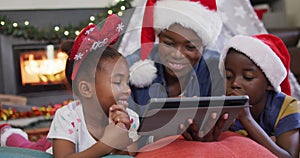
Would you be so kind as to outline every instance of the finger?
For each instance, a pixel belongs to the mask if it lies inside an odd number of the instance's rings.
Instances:
[[[204,125],[202,130],[200,131],[204,132],[204,135],[208,134],[209,132],[213,130],[214,127],[216,122],[217,122],[217,114],[216,112],[212,112],[210,115],[209,119],[207,120],[206,121]]]
[[[180,124],[179,127],[180,132],[183,137],[187,140],[192,141],[193,139],[190,134],[186,131],[186,127],[182,124]]]
[[[110,108],[114,111],[119,111],[117,110],[122,111],[126,111],[126,107],[122,105],[117,104],[113,104]]]
[[[214,128],[216,121],[217,123],[217,114],[216,112],[212,112],[210,115],[209,119],[206,121],[202,127],[202,129],[200,129],[198,133],[198,137],[202,140],[199,141],[207,142],[214,141],[214,130],[215,126]]]
[[[213,136],[214,138],[214,140],[218,140],[220,135],[221,135],[223,127],[224,127],[228,119],[229,115],[230,114],[227,113],[223,114],[222,118],[221,116],[220,119],[218,121],[214,130]]]
[[[112,119],[114,120],[115,124],[120,123],[122,123],[127,127],[125,128],[130,129],[130,124],[131,126],[130,119],[130,118],[127,112],[120,111],[116,111],[115,110],[114,115]]]
[[[114,118],[113,120],[114,116],[114,113],[112,108],[110,106],[109,111],[109,120],[108,118],[109,124],[115,123],[114,122]]]
[[[124,123],[119,122],[115,125],[121,128],[122,129],[127,130],[127,128]]]
[[[188,119],[188,121],[189,125],[186,131],[191,135],[192,139],[196,141],[200,141],[201,139],[198,134],[199,132],[199,127],[192,119]]]

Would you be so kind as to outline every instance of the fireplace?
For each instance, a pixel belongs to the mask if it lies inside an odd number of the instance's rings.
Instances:
[[[16,81],[17,94],[22,94],[27,93],[47,91],[58,90],[66,90],[66,81],[64,72],[65,68],[65,63],[67,59],[67,54],[60,51],[57,45],[37,44],[26,44],[22,45],[13,45],[14,62]]]

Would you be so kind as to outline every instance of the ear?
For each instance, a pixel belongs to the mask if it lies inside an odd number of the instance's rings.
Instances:
[[[84,81],[80,81],[78,85],[79,93],[83,96],[89,98],[91,98],[93,94],[92,91],[92,85],[88,82]]]

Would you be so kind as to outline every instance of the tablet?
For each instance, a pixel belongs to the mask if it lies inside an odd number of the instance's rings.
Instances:
[[[201,130],[205,130],[205,123],[210,119],[213,112],[217,113],[217,118],[223,115],[222,114],[226,113],[230,114],[228,120],[223,129],[223,130],[227,130],[230,126],[240,111],[247,106],[249,106],[248,101],[249,97],[245,95],[243,96],[224,96],[202,97],[194,97],[172,98],[151,98],[147,106],[144,114],[141,118],[141,124],[138,131],[140,135],[149,135],[154,136],[158,138],[172,135],[176,135],[181,134],[178,129],[180,124],[185,124],[187,119],[192,118]],[[214,123],[219,119],[216,119]]]

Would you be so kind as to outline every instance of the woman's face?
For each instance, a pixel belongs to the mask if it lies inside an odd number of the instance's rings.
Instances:
[[[128,107],[128,101],[131,91],[128,85],[129,79],[129,68],[127,63],[125,59],[121,57],[119,58],[101,60],[101,69],[97,68],[95,82],[96,91],[98,99],[99,102],[103,109],[106,114],[108,114],[109,107],[113,105],[114,104],[124,105],[125,108]]]
[[[167,74],[175,77],[180,77],[184,76],[189,73],[198,62],[202,55],[203,50],[203,46],[201,40],[198,36],[193,30],[185,28],[178,24],[173,24],[170,28],[163,31],[159,34],[159,44],[158,51],[162,64],[165,65],[166,71]]]
[[[226,58],[225,62],[226,78],[226,94],[229,95],[248,95],[250,99],[249,103],[254,106],[260,103],[264,104],[266,100],[267,96],[267,91],[272,88],[264,74],[259,67],[255,65],[253,61],[243,54],[239,53],[234,50],[230,50],[227,55]]]

